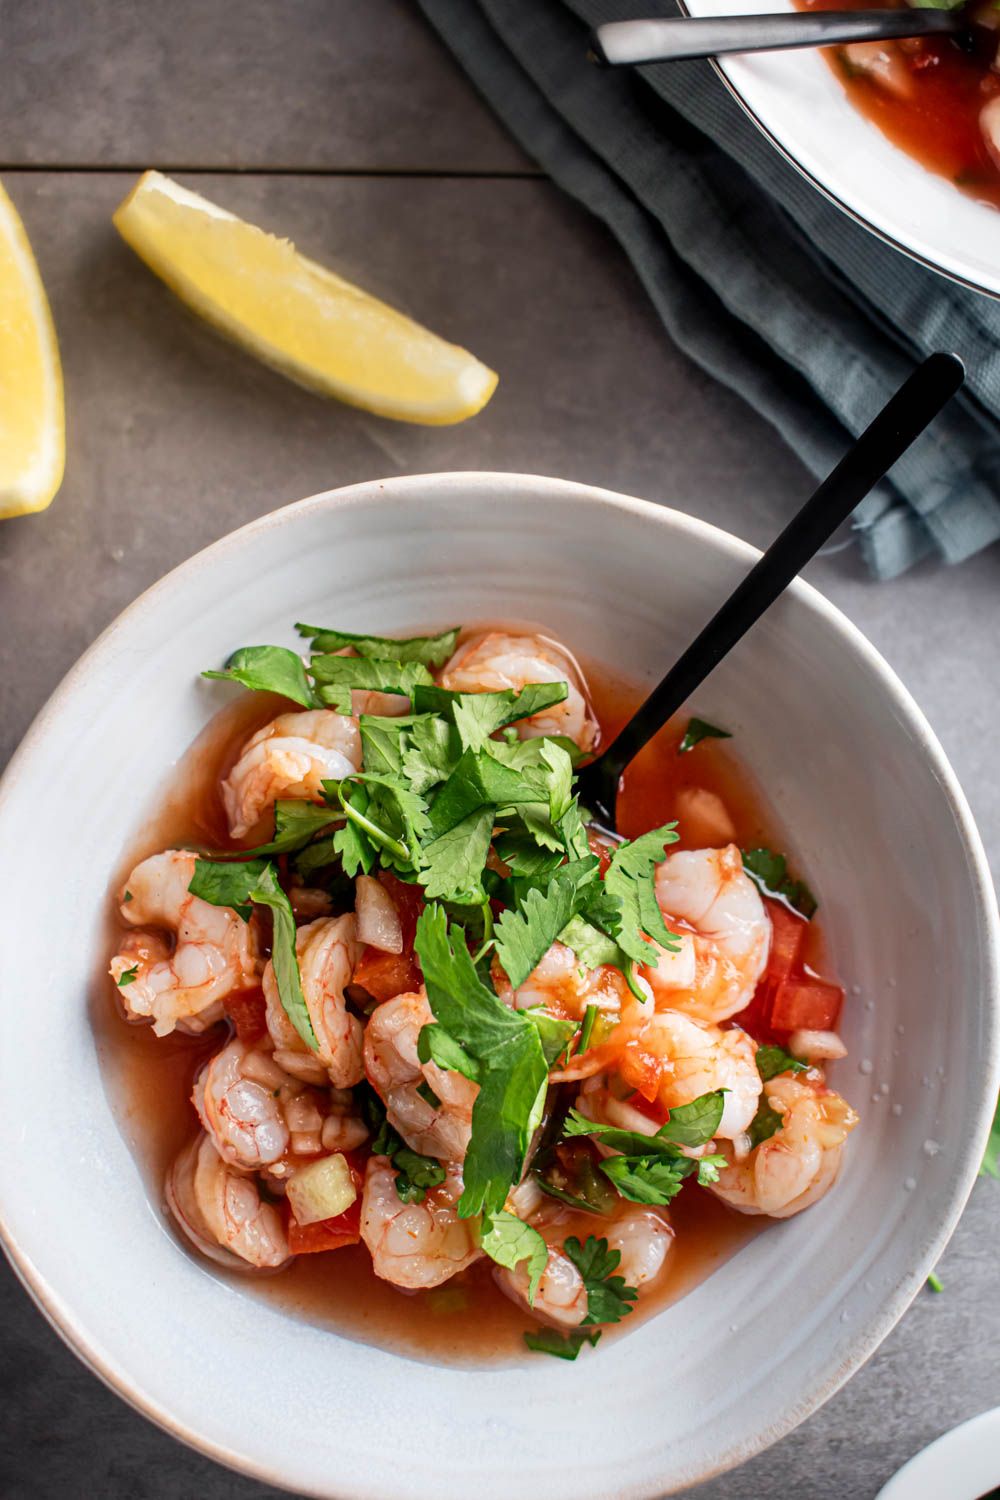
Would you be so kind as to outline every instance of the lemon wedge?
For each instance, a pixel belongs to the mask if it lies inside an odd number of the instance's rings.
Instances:
[[[65,436],[62,377],[57,341],[44,288],[21,220],[4,190],[0,186],[0,518],[41,511],[50,504],[60,486],[64,472]]]
[[[156,171],[146,171],[113,216],[119,233],[158,276],[199,314],[261,359],[300,383],[386,417],[431,425],[456,423],[479,412],[495,390],[498,376],[465,350],[446,341],[298,252],[292,244],[240,219]]]

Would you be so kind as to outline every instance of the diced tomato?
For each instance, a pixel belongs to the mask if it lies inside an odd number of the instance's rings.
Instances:
[[[418,990],[423,982],[422,973],[411,951],[399,955],[385,953],[373,948],[367,947],[354,973],[352,982],[366,990],[377,1001],[381,1003],[403,993]]]
[[[808,975],[800,979],[787,980],[777,988],[771,1007],[771,1026],[775,1032],[789,1032],[797,1030],[836,1030],[844,997],[841,986]]]
[[[650,1100],[641,1093],[637,1092],[628,1098],[627,1103],[629,1107],[644,1115],[659,1127],[669,1118],[669,1112],[664,1109],[656,1099]]]
[[[596,856],[599,860],[599,868],[598,872],[599,878],[603,880],[611,862],[613,848],[604,837],[592,830],[588,834],[588,843],[591,854]]]
[[[348,1210],[335,1217],[301,1226],[290,1214],[287,1226],[287,1234],[290,1251],[294,1254],[319,1253],[358,1243],[360,1239],[361,1196],[359,1196]]]
[[[758,1041],[768,1040],[777,1027],[772,1015],[775,998],[780,987],[791,979],[792,975],[801,975],[808,921],[792,912],[783,903],[767,899],[765,905],[772,927],[772,938],[768,964],[749,1005],[732,1019]]]
[[[767,900],[765,904],[772,926],[772,940],[765,980],[773,990],[788,979],[793,969],[801,960],[808,924],[805,919],[794,914],[780,902]]]
[[[252,1046],[267,1035],[266,1016],[266,1002],[262,991],[258,989],[229,995],[224,1002],[226,1012],[234,1026],[239,1040],[247,1046]]]
[[[404,953],[412,951],[417,920],[425,905],[423,893],[418,885],[400,880],[394,873],[388,870],[379,870],[377,879],[393,900],[399,914],[402,931]]]

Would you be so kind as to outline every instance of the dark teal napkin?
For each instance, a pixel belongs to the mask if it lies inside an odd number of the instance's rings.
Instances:
[[[631,71],[599,70],[586,60],[586,30],[600,21],[677,12],[670,0],[418,0],[422,8],[497,114],[554,180],[606,223],[632,260],[660,318],[678,346],[770,420],[814,473],[823,475],[925,352],[954,348],[967,362],[970,376],[964,393],[918,442],[858,511],[856,526],[865,561],[877,578],[893,577],[927,554],[958,563],[1000,537],[1000,302],[957,286],[886,245],[824,199],[757,131],[706,62],[662,65]]]

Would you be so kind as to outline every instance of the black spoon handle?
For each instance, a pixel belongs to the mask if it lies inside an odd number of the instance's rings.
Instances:
[[[954,354],[936,353],[925,360],[895,394],[819,488],[793,518],[597,761],[583,770],[584,794],[613,825],[616,790],[623,770],[653,735],[660,729],[775,600],[962,385],[965,373],[963,362]]]
[[[957,13],[939,9],[904,9],[893,10],[735,15],[712,17],[681,17],[613,22],[598,26],[591,34],[590,47],[593,58],[604,65],[616,66],[716,56],[729,53],[776,50],[955,32],[963,27]]]

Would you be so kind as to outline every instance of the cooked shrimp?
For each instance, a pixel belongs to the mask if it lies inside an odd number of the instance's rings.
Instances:
[[[518,1009],[540,1007],[558,1018],[581,1020],[588,1006],[593,1005],[613,1015],[620,1010],[627,987],[620,970],[607,965],[594,969],[584,969],[573,950],[558,941],[551,945],[537,966],[515,992],[498,961],[493,962],[491,973],[497,993],[504,1003]]]
[[[296,930],[296,944],[303,997],[319,1046],[313,1052],[301,1038],[281,1004],[272,961],[266,964],[262,982],[265,998],[268,1031],[275,1047],[275,1060],[285,1071],[309,1083],[332,1082],[336,1088],[351,1088],[363,1078],[362,1046],[364,1029],[360,1020],[349,1012],[344,994],[362,952],[357,940],[353,913],[334,918],[322,918]]]
[[[568,688],[568,698],[553,707],[519,722],[516,727],[521,738],[562,735],[571,739],[584,751],[595,749],[600,729],[590,704],[586,683],[578,664],[567,649],[546,637],[535,634],[509,634],[495,631],[468,640],[459,647],[440,673],[440,685],[450,690],[471,693],[485,691],[520,690],[529,684],[566,681]]]
[[[512,1269],[497,1266],[493,1273],[496,1284],[511,1300],[519,1304],[536,1319],[560,1330],[578,1327],[589,1313],[585,1283],[578,1269],[561,1249],[549,1244],[547,1263],[539,1281],[533,1305],[529,1300],[530,1278],[526,1263],[522,1262]]]
[[[642,970],[659,1003],[710,1021],[722,1021],[747,1006],[766,966],[770,950],[771,924],[757,887],[745,873],[739,849],[733,844],[724,848],[673,852],[658,865],[655,877],[656,898],[668,928],[676,929],[681,938],[680,952],[671,955],[658,948],[658,966]]]
[[[444,1183],[427,1191],[423,1202],[403,1204],[395,1191],[396,1174],[388,1158],[377,1156],[368,1161],[361,1209],[360,1234],[371,1254],[375,1275],[403,1289],[413,1291],[435,1287],[461,1271],[480,1255],[478,1219],[460,1219],[455,1209],[463,1188],[460,1169],[451,1167]]]
[[[129,1019],[152,1019],[155,1035],[165,1036],[176,1028],[193,1033],[202,1032],[222,1017],[222,1002],[227,995],[258,983],[260,962],[253,928],[229,908],[212,905],[191,894],[188,888],[195,870],[196,854],[172,849],[144,860],[130,873],[119,910],[124,921],[135,927],[151,926],[175,934],[172,948],[160,934],[128,935],[109,967]],[[134,969],[136,977],[123,986],[121,978]]]
[[[676,1011],[653,1011],[630,996],[620,1029],[623,1046],[616,1066],[622,1081],[667,1111],[694,1101],[698,1097],[718,1089],[726,1089],[723,1113],[716,1135],[731,1140],[747,1130],[757,1111],[762,1085],[756,1065],[756,1043],[738,1027],[725,1030]]]
[[[166,1187],[167,1203],[184,1234],[205,1255],[230,1269],[278,1270],[288,1262],[290,1254],[280,1213],[274,1205],[262,1201],[254,1178],[236,1172],[223,1161],[208,1135],[202,1134],[179,1154],[169,1172]]]
[[[376,1007],[369,1020],[364,1034],[364,1060],[367,1077],[385,1103],[388,1120],[414,1151],[452,1163],[463,1162],[471,1133],[472,1108],[479,1086],[457,1072],[446,1071],[433,1062],[421,1063],[417,1051],[419,1032],[434,1019],[424,991],[403,994]],[[439,1101],[435,1106],[417,1090],[425,1083]]]
[[[321,783],[324,779],[339,780],[361,769],[361,742],[357,720],[326,709],[281,714],[249,739],[221,788],[231,836],[238,839],[249,832],[278,798],[322,801]]]
[[[663,1270],[673,1242],[674,1232],[664,1215],[656,1209],[628,1206],[601,1232],[606,1238],[610,1249],[619,1251],[621,1258],[615,1274],[622,1276],[627,1284],[640,1290],[658,1278]]]
[[[304,1158],[318,1155],[324,1148],[323,1135],[329,1110],[328,1096],[309,1087],[280,1068],[268,1046],[247,1046],[236,1037],[205,1065],[195,1083],[191,1099],[220,1156],[229,1164],[246,1171],[262,1170],[275,1182],[287,1177]]]
[[[740,1159],[738,1141],[723,1148],[730,1164],[709,1189],[738,1211],[785,1219],[818,1201],[834,1183],[839,1170],[844,1140],[859,1121],[856,1112],[839,1095],[826,1088],[818,1071],[801,1076],[779,1075],[765,1084],[766,1103],[782,1117],[782,1127]]]
[[[204,1066],[195,1082],[192,1101],[204,1127],[222,1158],[231,1165],[250,1170],[279,1161],[289,1145],[289,1131],[280,1100],[280,1088],[268,1087],[245,1073],[244,1066],[251,1051],[238,1038],[234,1038]]]

